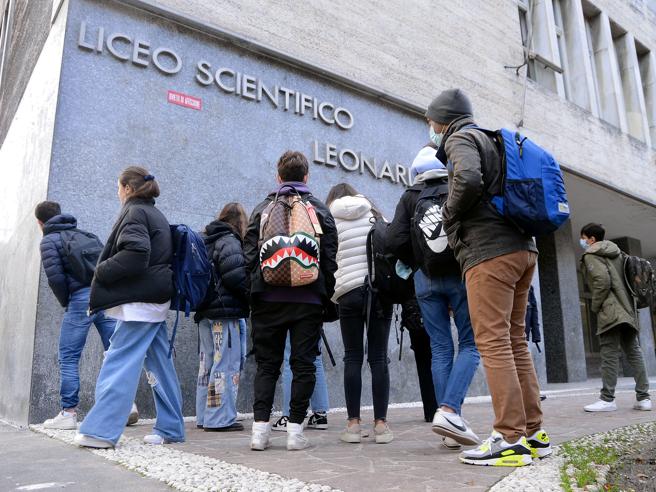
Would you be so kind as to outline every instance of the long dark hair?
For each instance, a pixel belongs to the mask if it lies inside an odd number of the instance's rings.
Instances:
[[[326,204],[329,208],[333,202],[338,199],[348,196],[362,196],[354,187],[347,183],[343,182],[333,186],[329,192],[326,199]],[[370,198],[365,197],[370,203],[372,207],[371,211],[374,217],[379,218],[383,216]]]
[[[244,238],[247,228],[248,220],[246,212],[243,206],[237,202],[232,202],[225,205],[221,212],[217,215],[217,219],[228,224],[241,239]]]

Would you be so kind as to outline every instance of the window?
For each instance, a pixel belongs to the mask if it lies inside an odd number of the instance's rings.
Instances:
[[[567,44],[565,34],[564,17],[561,0],[552,0],[554,15],[555,30],[557,39],[558,51],[560,62],[560,66],[563,70],[562,75],[565,96],[567,100],[573,100],[569,77],[568,69],[569,65],[568,60]]]
[[[589,17],[585,17],[585,26],[587,42],[587,50],[592,73],[592,78],[595,96],[594,101],[596,114],[601,115],[601,109],[599,103],[599,97],[600,93],[599,86],[599,79],[597,73],[593,37],[592,25],[595,21],[594,18]]]
[[[650,134],[652,147],[656,150],[656,55],[638,42],[636,42],[636,49],[640,71],[646,111]]]
[[[10,38],[9,33],[12,4],[13,0],[7,0],[0,22],[0,88],[3,84],[5,62],[8,51],[8,46]]]
[[[518,0],[518,6],[519,18],[522,44],[524,48],[525,58],[527,61],[527,77],[535,81],[535,64],[534,60],[528,57],[531,47],[530,45],[532,36],[531,23],[529,20],[529,0]]]

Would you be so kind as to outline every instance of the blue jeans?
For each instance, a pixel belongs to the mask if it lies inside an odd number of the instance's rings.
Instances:
[[[235,423],[237,415],[236,404],[239,382],[242,357],[242,345],[240,335],[240,324],[238,319],[228,319],[216,320],[202,319],[199,324],[200,351],[199,356],[199,371],[197,380],[196,401],[196,416],[197,424],[209,428],[216,428],[227,427]]]
[[[243,371],[245,366],[246,360],[248,353],[248,328],[247,323],[245,319],[239,319],[239,331],[241,350],[241,354],[240,371]]]
[[[72,293],[61,324],[58,359],[60,370],[60,387],[61,405],[63,409],[75,408],[79,402],[79,390],[80,386],[79,373],[79,362],[92,323],[94,324],[100,336],[105,351],[109,348],[110,340],[116,325],[116,321],[105,317],[102,312],[87,317],[89,301],[90,288],[84,288]]]
[[[313,412],[327,412],[329,408],[329,398],[322,358],[320,353],[315,359],[314,363],[316,371],[315,372],[316,380],[314,389],[311,397],[310,404]],[[291,391],[292,373],[289,361],[291,350],[289,332],[287,335],[284,356],[282,380],[283,400],[283,416],[289,416],[290,408]],[[318,347],[321,348],[321,340]]]
[[[169,345],[166,322],[156,323],[125,321],[118,321],[107,353],[96,384],[95,403],[79,428],[79,433],[116,444],[124,430],[136,393],[142,368],[145,366],[148,382],[152,387],[157,416],[153,432],[172,442],[181,442],[185,440],[185,433],[182,409],[182,397],[179,383],[172,359],[168,357]]]
[[[460,414],[463,402],[479,363],[480,356],[476,347],[468,309],[466,288],[460,277],[455,275],[429,278],[420,270],[415,273],[414,280],[417,299],[421,310],[425,328],[430,338],[432,355],[432,372],[435,395],[439,406],[448,406]],[[454,349],[449,312],[449,306],[452,310],[458,332],[458,352],[454,362]]]

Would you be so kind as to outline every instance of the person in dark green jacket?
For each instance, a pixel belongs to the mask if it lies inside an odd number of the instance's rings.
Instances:
[[[602,383],[600,400],[584,407],[587,412],[616,411],[615,392],[621,350],[625,353],[634,373],[636,395],[637,399],[633,409],[640,410],[651,410],[651,403],[649,393],[649,382],[639,342],[639,327],[637,314],[632,297],[625,286],[624,277],[623,259],[620,248],[614,243],[605,239],[605,230],[601,225],[592,223],[582,227],[580,242],[585,251],[581,260],[584,278],[592,295],[591,309],[597,316],[597,333],[600,343]]]

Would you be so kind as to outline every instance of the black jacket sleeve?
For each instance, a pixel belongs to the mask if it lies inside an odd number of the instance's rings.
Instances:
[[[335,276],[338,266],[337,267],[336,257],[338,246],[338,237],[336,225],[333,217],[328,208],[320,201],[312,197],[311,202],[317,211],[320,219],[323,233],[320,240],[320,268],[324,279],[326,291],[326,296],[329,300],[333,297],[336,283]]]
[[[417,262],[414,257],[412,246],[412,240],[411,236],[412,230],[412,221],[414,210],[409,210],[408,197],[409,199],[408,191],[402,195],[397,205],[394,217],[387,230],[386,245],[387,251],[395,256],[408,266],[414,267]]]
[[[68,304],[70,295],[63,260],[60,255],[63,248],[61,241],[61,235],[57,233],[46,235],[42,240],[40,246],[41,256],[48,283],[61,306],[65,308]]]
[[[214,250],[214,261],[220,281],[226,288],[236,296],[242,299],[247,299],[248,295],[248,278],[245,261],[240,241],[235,236],[228,236],[217,241]]]
[[[136,209],[128,214],[121,225],[116,244],[116,253],[106,260],[97,265],[95,276],[100,283],[111,284],[128,277],[138,276],[146,271],[149,264],[151,248],[149,231],[147,225],[147,219],[143,210]]]
[[[252,275],[259,265],[259,239],[261,214],[269,201],[266,201],[259,204],[252,212],[246,234],[244,238],[244,247],[245,265],[248,273]]]

